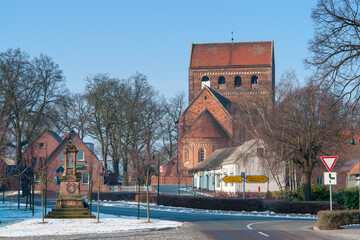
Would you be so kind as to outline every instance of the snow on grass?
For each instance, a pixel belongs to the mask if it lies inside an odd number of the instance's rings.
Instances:
[[[100,214],[100,221],[98,224],[96,219],[45,219],[45,223],[42,223],[41,218],[41,208],[35,207],[35,212],[34,217],[29,209],[25,209],[24,205],[21,206],[21,209],[17,209],[17,205],[10,208],[10,204],[6,202],[4,205],[1,201],[0,206],[0,237],[18,237],[35,236],[58,235],[91,234],[89,233],[103,233],[136,231],[153,230],[167,228],[175,228],[181,226],[181,222],[158,220],[152,219],[150,223],[146,223],[146,219],[138,219],[127,217],[117,217],[113,215]]]
[[[166,212],[189,213],[209,214],[226,215],[244,216],[248,216],[269,217],[288,218],[301,219],[316,220],[318,216],[310,214],[279,214],[274,212],[268,211],[259,212],[257,211],[248,212],[244,211],[236,211],[214,210],[198,209],[178,207],[164,206],[160,205],[158,206],[155,204],[150,204],[150,210],[162,211]],[[106,206],[117,207],[134,208],[138,207],[137,203],[125,201],[103,201],[100,205]],[[146,203],[140,203],[140,209],[147,209]]]

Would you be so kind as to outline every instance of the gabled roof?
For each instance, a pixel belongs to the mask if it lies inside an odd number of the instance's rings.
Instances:
[[[213,152],[210,156],[203,161],[198,164],[197,166],[192,169],[189,170],[189,172],[195,172],[207,170],[212,170],[218,168],[222,164],[223,160],[227,157],[233,152],[235,148],[224,148],[222,149],[218,149]]]
[[[48,129],[48,131],[59,143],[63,140],[57,133],[50,129]]]
[[[107,170],[100,161],[97,157],[92,151],[87,144],[83,142],[77,134],[73,131],[69,133],[55,149],[51,154],[49,158],[50,159],[55,159],[57,153],[58,154],[59,154],[60,150],[64,149],[69,142],[70,139],[74,139],[74,137],[77,137],[85,146],[89,151],[95,158],[95,160],[97,160],[105,170]]]
[[[225,43],[192,44],[190,64],[190,68],[212,67],[219,66],[240,66],[263,65],[272,65],[273,59],[273,41],[267,41],[265,42],[247,42]]]
[[[228,138],[229,136],[227,132],[222,127],[208,110],[204,110],[196,119],[189,128],[184,135],[184,137],[191,138],[201,137],[202,138]]]
[[[347,173],[352,174],[359,174],[359,162]]]
[[[230,156],[223,161],[223,165],[233,164],[237,162],[240,158],[244,158],[248,155],[250,154],[251,150],[255,146],[260,144],[260,140],[258,139],[253,139],[248,141],[247,141],[243,144],[237,147],[236,148]]]
[[[221,106],[228,115],[231,116],[229,112],[229,110],[231,103],[228,99],[224,97],[219,94],[214,90],[208,87],[209,86],[204,86],[201,90],[195,97],[193,100],[183,112],[179,118],[186,112],[188,111],[188,110],[196,101],[203,93],[205,91],[209,92],[211,97],[212,95]]]

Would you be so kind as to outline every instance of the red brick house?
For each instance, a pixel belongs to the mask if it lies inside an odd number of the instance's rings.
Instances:
[[[76,157],[77,158],[76,167],[77,171],[82,174],[82,178],[80,186],[80,190],[81,194],[87,194],[89,191],[89,184],[91,179],[97,187],[97,185],[99,178],[101,183],[101,191],[109,191],[109,186],[104,184],[104,178],[98,174],[106,172],[106,170],[93,152],[90,145],[85,143],[73,132],[63,138],[59,137],[55,132],[50,129],[46,130],[33,142],[26,149],[23,154],[23,159],[28,163],[32,164],[34,170],[36,185],[36,190],[40,190],[40,184],[41,176],[46,176],[49,192],[59,190],[57,178],[57,173],[62,170],[64,163],[64,155],[63,151],[70,141],[73,143],[78,151]],[[95,186],[92,191],[98,191]],[[46,173],[46,175],[41,173]]]
[[[231,105],[241,103],[245,98],[254,99],[274,99],[275,75],[274,42],[265,42],[224,43],[202,44],[192,44],[189,71],[189,105],[178,119],[178,155],[165,165],[161,178],[163,183],[172,184],[178,183],[179,178],[184,185],[186,178],[185,170],[193,168],[217,149],[231,147],[234,130],[234,119],[231,110]],[[191,177],[187,183],[191,182]]]

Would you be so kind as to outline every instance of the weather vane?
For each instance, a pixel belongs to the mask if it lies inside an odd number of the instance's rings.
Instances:
[[[233,36],[233,32],[234,34],[233,30],[231,33],[232,35],[232,39],[231,37],[232,43],[234,39]]]

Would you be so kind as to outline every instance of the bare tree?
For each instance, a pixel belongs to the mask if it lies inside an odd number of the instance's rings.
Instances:
[[[263,154],[263,158],[264,162],[263,164],[265,172],[269,178],[269,179],[274,181],[277,185],[281,192],[283,192],[285,186],[284,186],[282,181],[284,176],[284,159],[283,152],[276,149],[273,144],[268,144],[268,141],[273,141],[267,137],[267,133],[271,133],[273,130],[270,121],[269,115],[273,107],[272,100],[271,98],[266,99],[262,99],[254,101],[244,98],[241,104],[239,104],[232,108],[236,107],[235,121],[235,125],[239,124],[246,127],[242,128],[246,131],[241,133],[246,135],[248,139],[259,139],[259,142],[264,150]]]
[[[314,22],[315,28],[314,38],[309,43],[309,49],[312,55],[306,60],[307,66],[314,66],[317,71],[317,76],[323,87],[332,88],[334,93],[340,98],[344,98],[347,103],[358,104],[360,97],[360,71],[360,37],[359,33],[360,29],[359,0],[318,0],[317,4],[312,13],[312,18]]]
[[[89,135],[95,139],[100,143],[101,147],[101,152],[103,164],[107,169],[107,160],[109,152],[110,136],[110,131],[111,127],[114,123],[115,96],[118,83],[117,79],[110,78],[107,74],[99,74],[94,76],[87,78],[87,85],[86,96],[88,105],[91,109],[91,120],[89,126]]]
[[[55,114],[53,114],[53,120],[55,127],[56,125],[57,132],[61,133],[65,133],[73,131],[79,136],[82,141],[87,134],[88,134],[91,110],[88,104],[84,95],[76,93],[77,94],[72,94],[64,97],[63,101],[55,107]]]
[[[184,92],[179,92],[165,104],[164,109],[165,107],[165,114],[160,122],[161,126],[161,135],[163,146],[166,151],[168,156],[168,160],[172,159],[173,157],[177,155],[177,147],[178,137],[177,130],[178,132],[177,122],[179,117],[185,108],[185,96]]]
[[[54,63],[50,57],[42,54],[31,61],[29,55],[19,49],[10,49],[0,54],[0,99],[6,103],[6,119],[9,131],[9,137],[7,145],[13,149],[17,164],[22,164],[22,150],[42,128],[47,127],[46,123],[54,105],[61,100],[67,90],[63,85],[64,79],[58,65]],[[24,187],[27,185],[25,180],[23,188],[24,192],[28,192]]]
[[[340,133],[344,126],[343,121],[345,113],[343,109],[342,103],[333,97],[326,91],[317,87],[310,82],[306,87],[295,90],[287,95],[273,110],[270,121],[271,125],[271,131],[268,135],[271,140],[269,143],[286,150],[287,155],[300,170],[304,178],[304,200],[311,200],[311,177],[314,166],[319,160],[320,155],[324,154],[341,141],[341,137]]]

